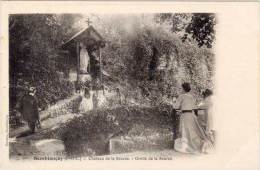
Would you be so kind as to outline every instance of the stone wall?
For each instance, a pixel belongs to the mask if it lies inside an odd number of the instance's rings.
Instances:
[[[78,108],[80,103],[82,99],[80,95],[76,94],[70,98],[63,100],[60,101],[54,105],[45,110],[40,112],[40,119],[43,120],[44,120],[50,117],[56,117],[60,115],[63,115],[69,113],[76,113],[78,112]]]

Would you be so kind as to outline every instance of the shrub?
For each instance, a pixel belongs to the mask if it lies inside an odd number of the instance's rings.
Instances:
[[[115,36],[107,35],[105,36],[108,41],[107,45],[104,49],[103,56],[107,59],[103,61],[103,68],[111,75],[110,79],[105,80],[104,83],[113,88],[117,87],[124,88],[127,94],[122,94],[126,97],[134,98],[134,96],[141,96],[137,101],[144,102],[149,101],[151,105],[158,104],[164,98],[168,98],[177,97],[181,92],[181,84],[184,82],[190,82],[194,93],[198,97],[201,93],[201,91],[213,86],[214,60],[214,55],[213,50],[203,47],[199,48],[194,40],[182,42],[182,41],[178,34],[173,33],[167,28],[161,25],[151,23],[141,27],[139,26],[133,27],[134,33],[128,33],[127,31],[123,33],[119,31]],[[133,93],[133,97],[128,94]],[[110,29],[114,30],[115,26]],[[120,24],[117,28],[121,28]]]
[[[78,116],[69,122],[63,125],[54,133],[55,137],[60,138],[64,142],[66,150],[69,156],[78,155],[101,155],[107,153],[108,149],[109,139],[116,136],[125,135],[134,135],[134,133],[139,134],[142,129],[139,129],[139,132],[133,132],[132,128],[136,128],[138,124],[143,126],[147,128],[158,129],[166,129],[170,130],[173,129],[177,130],[178,118],[175,113],[171,106],[167,105],[162,105],[160,106],[143,108],[139,107],[120,107],[112,109],[94,110],[90,111],[83,115]]]

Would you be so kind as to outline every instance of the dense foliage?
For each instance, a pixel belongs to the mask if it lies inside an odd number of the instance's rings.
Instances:
[[[191,83],[195,94],[199,95],[204,88],[209,88],[213,86],[214,60],[214,55],[211,48],[204,47],[199,48],[196,41],[193,40],[182,42],[182,35],[175,33],[164,24],[156,24],[154,19],[147,21],[148,20],[138,18],[134,21],[129,21],[124,17],[116,18],[117,23],[112,21],[112,26],[106,23],[100,24],[102,28],[97,27],[102,33],[102,30],[110,30],[104,33],[104,37],[108,40],[107,45],[103,51],[103,58],[106,58],[103,62],[104,68],[111,76],[107,84],[113,87],[118,87],[125,98],[134,98],[142,103],[157,104],[165,99],[170,99],[177,96],[181,91],[180,86],[182,82],[186,81]],[[125,22],[131,22],[131,24],[124,25]],[[128,30],[124,29],[127,25]]]
[[[38,15],[10,15],[9,19],[10,53],[10,88],[11,107],[13,107],[29,86],[36,86],[37,90],[36,94],[41,108],[45,108],[46,106],[71,95],[74,89],[73,84],[64,80],[60,79],[59,73],[66,67],[61,57],[59,48],[62,42],[65,39],[73,33],[73,28],[72,26],[78,16],[64,15],[44,15],[40,14]]]
[[[145,127],[145,129],[152,129],[154,133],[159,130],[167,130],[170,134],[173,128],[177,134],[178,118],[171,106],[167,105],[159,105],[161,106],[144,108],[138,107],[120,107],[112,109],[108,109],[96,110],[90,111],[64,124],[58,129],[54,131],[52,135],[57,138],[61,139],[64,143],[66,148],[66,152],[71,156],[84,154],[89,155],[95,154],[96,155],[104,154],[107,152],[109,139],[113,137],[120,136],[141,136],[146,134],[144,128],[141,128],[141,125]]]
[[[180,86],[182,82],[187,81],[191,83],[195,94],[198,95],[202,90],[213,86],[214,60],[213,49],[202,46],[199,48],[197,44],[201,38],[205,39],[200,43],[213,44],[215,32],[214,33],[215,17],[213,14],[160,14],[156,15],[149,14],[145,15],[127,15],[95,16],[89,15],[90,19],[93,19],[93,25],[106,40],[106,46],[102,51],[102,67],[110,76],[103,76],[103,82],[110,89],[118,89],[125,100],[134,100],[142,104],[156,105],[165,100],[171,100],[172,97],[176,97],[180,92]],[[13,102],[10,104],[15,104],[20,92],[24,90],[29,85],[33,85],[37,87],[37,96],[40,101],[40,105],[43,109],[48,105],[54,103],[59,100],[71,95],[74,87],[73,84],[61,79],[59,75],[68,67],[63,60],[60,48],[61,44],[82,28],[76,24],[87,19],[80,15],[44,15],[10,15],[10,82],[11,86],[10,95]],[[183,41],[183,37],[185,33],[191,34],[193,38],[188,41]],[[157,22],[158,16],[161,22]],[[170,24],[164,21],[172,21]]]
[[[166,22],[171,25],[171,31],[176,32],[174,33],[182,32],[182,40],[184,41],[188,39],[189,35],[196,41],[199,47],[201,47],[205,45],[206,47],[211,48],[213,45],[215,38],[215,32],[216,18],[215,14],[211,13],[195,13],[191,14],[187,13],[163,13],[157,15],[157,21],[163,23],[161,22]]]

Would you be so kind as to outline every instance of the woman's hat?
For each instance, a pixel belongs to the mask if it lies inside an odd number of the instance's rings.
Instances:
[[[207,89],[201,94],[205,97],[209,96],[213,94],[212,90],[208,89]]]

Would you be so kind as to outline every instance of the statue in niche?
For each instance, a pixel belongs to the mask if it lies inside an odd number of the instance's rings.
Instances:
[[[80,43],[80,73],[84,74],[88,73],[88,69],[90,58],[87,50],[85,45],[82,43]]]

